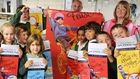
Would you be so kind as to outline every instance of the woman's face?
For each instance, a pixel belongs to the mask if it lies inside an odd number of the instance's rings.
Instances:
[[[116,12],[117,18],[124,18],[124,17],[126,14],[126,7],[125,9],[124,5],[120,4],[116,9]]]

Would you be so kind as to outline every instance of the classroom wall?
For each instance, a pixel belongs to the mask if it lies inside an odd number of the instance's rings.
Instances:
[[[120,0],[81,0],[83,4],[83,10],[81,11],[86,11],[90,12],[96,11],[98,12],[99,10],[102,14],[103,13],[105,20],[109,20],[109,19],[113,18],[113,12],[116,5]],[[50,7],[51,8],[64,10],[64,8],[65,0],[23,0],[23,4],[24,4],[30,7],[35,7],[40,6],[44,8]],[[139,14],[140,16],[140,4],[139,6],[140,0],[126,0],[130,3],[135,3],[137,6],[136,14],[138,15]],[[137,21],[136,19],[135,23],[140,25],[140,17],[137,17]],[[104,1],[109,1],[109,3],[107,4],[104,3]],[[96,3],[93,1],[97,1],[97,5],[96,7]],[[134,17],[133,20],[135,20]],[[92,2],[87,2],[90,1]]]

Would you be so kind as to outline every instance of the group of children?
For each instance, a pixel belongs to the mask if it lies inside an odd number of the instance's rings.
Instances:
[[[88,60],[88,45],[89,41],[91,43],[105,43],[107,44],[107,48],[104,49],[104,51],[106,54],[109,62],[108,63],[108,79],[117,79],[117,67],[116,58],[119,54],[119,50],[115,49],[115,43],[117,38],[122,38],[129,37],[129,33],[127,27],[124,26],[120,24],[116,24],[112,27],[110,31],[111,35],[110,35],[106,32],[105,31],[101,31],[101,30],[100,26],[101,27],[98,23],[94,22],[89,22],[85,25],[80,27],[79,28],[77,31],[77,36],[79,41],[77,43],[72,49],[78,51],[82,50],[84,54],[84,58]],[[140,42],[138,42],[136,43],[136,47],[135,49],[140,51]]]
[[[33,62],[32,60],[28,60],[28,58],[43,58],[42,62],[43,62],[46,67],[45,68],[46,71],[47,67],[47,63],[48,63],[43,54],[44,48],[44,46],[43,41],[41,36],[37,34],[34,34],[30,35],[30,31],[29,13],[29,9],[27,6],[23,5],[19,7],[18,6],[16,14],[12,17],[10,22],[8,23],[4,23],[1,29],[1,35],[0,35],[3,40],[2,39],[1,44],[14,45],[19,45],[18,56],[19,54],[19,69],[18,78],[21,79],[27,79],[27,75],[28,67],[30,67],[31,66]],[[101,31],[101,25],[95,22],[88,22],[88,23],[78,28],[79,27],[72,27],[73,30],[77,30],[77,35],[78,41],[72,49],[78,51],[83,50],[84,52],[84,58],[88,60],[88,43],[105,43],[107,44],[107,48],[103,49],[106,54],[109,62],[108,63],[108,71],[109,75],[108,79],[117,79],[117,69],[116,58],[119,54],[119,50],[115,49],[115,44],[111,42],[115,42],[117,38],[122,38],[129,37],[129,33],[127,28],[124,26],[120,24],[116,24],[111,28],[110,33],[111,34],[110,36],[107,32]],[[56,39],[61,43],[63,43],[63,46],[66,51],[69,51],[70,49],[66,43],[68,41],[64,42],[67,37],[69,41],[71,39],[66,35],[66,31],[69,30],[69,29],[65,27],[61,27],[64,19],[64,17],[59,17],[55,18],[55,22],[52,20],[51,16],[51,12],[49,12],[50,22],[51,20],[52,26],[57,25],[54,27],[52,27],[52,30],[56,32],[56,36],[55,34]],[[136,50],[139,50],[140,52],[140,42],[137,42],[136,46]],[[0,53],[2,52],[2,48],[0,46]],[[57,35],[58,34],[57,32],[61,33],[62,34]],[[61,24],[59,24],[55,23],[58,22]],[[64,15],[58,14],[62,16]]]
[[[19,49],[16,51],[18,51],[19,59],[18,72],[18,76],[17,74],[18,79],[27,79],[27,77],[28,67],[29,67],[33,64],[33,60],[27,60],[30,58],[43,58],[43,60],[42,61],[45,66],[44,70],[47,70],[47,66],[48,62],[45,57],[43,53],[45,49],[43,42],[43,41],[42,37],[38,34],[31,34],[30,36],[30,30],[29,13],[29,8],[27,6],[23,5],[21,5],[21,6],[17,8],[17,10],[16,14],[12,17],[10,22],[4,23],[1,28],[1,35],[0,35],[2,39],[1,44],[12,45],[19,45]],[[0,54],[3,50],[4,49],[0,47]],[[3,78],[5,78],[4,76]]]

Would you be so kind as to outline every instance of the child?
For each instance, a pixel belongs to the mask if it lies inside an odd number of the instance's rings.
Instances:
[[[120,24],[118,24],[114,25],[111,29],[111,35],[114,41],[116,41],[117,38],[122,38],[129,37],[129,33],[127,28],[124,26]],[[139,50],[140,52],[140,42],[137,42],[136,46],[136,50]],[[115,56],[116,58],[119,54],[119,50],[115,49],[114,57]]]
[[[85,26],[86,29],[85,36],[87,39],[88,40],[90,41],[88,42],[94,42],[92,41],[97,42],[95,41],[96,37],[96,33],[97,35],[99,33],[101,29],[101,25],[96,22],[92,21],[94,22],[88,22]]]
[[[96,41],[96,34],[98,34],[101,30],[101,25],[96,22],[92,21],[94,22],[88,22],[85,26],[86,29],[85,36],[89,42],[95,43]],[[84,58],[88,60],[88,50],[87,52],[88,48],[88,44],[85,51],[84,49],[84,53],[83,51],[84,55]]]
[[[2,40],[1,44],[13,45],[16,45],[18,43],[16,43],[14,38],[15,34],[15,30],[12,24],[10,23],[5,23],[2,25],[1,32],[3,36],[3,42]],[[19,58],[21,58],[23,51],[22,53],[21,49],[18,49]],[[0,46],[0,52],[2,52],[2,48]]]
[[[25,56],[24,54],[24,56],[21,60],[19,70],[19,72],[22,76],[23,74],[23,79],[27,79],[28,66],[29,67],[32,65],[33,61],[32,60],[28,60],[28,58],[43,58],[43,60],[42,61],[45,66],[45,70],[47,70],[47,66],[48,62],[45,58],[45,56],[43,54],[45,48],[44,47],[43,40],[40,35],[36,34],[31,34],[33,35],[30,35],[27,41],[26,52],[27,52]]]
[[[86,31],[85,26],[82,26],[78,28],[77,33],[78,41],[80,42],[76,43],[76,44],[73,49],[74,50],[78,51],[83,50],[85,50],[88,44],[88,42],[85,36],[85,29]]]
[[[69,45],[68,44],[69,41],[70,43],[71,39],[69,36],[68,37],[66,33],[67,31],[76,30],[79,28],[75,26],[70,26],[70,28],[68,28],[68,27],[63,25],[64,17],[65,16],[61,13],[57,13],[54,17],[54,19],[53,21],[51,14],[52,16],[52,11],[50,10],[49,9],[48,14],[50,21],[51,26],[54,33],[54,35],[57,41],[59,41],[63,46],[65,50],[65,51],[69,51],[70,49]]]
[[[25,26],[26,25],[20,25],[15,28],[16,34],[17,39],[18,38],[17,44],[18,43],[21,50],[22,50],[23,54],[22,56],[25,54],[26,50],[26,43],[29,35],[29,31],[28,30]]]
[[[107,55],[108,61],[109,61],[108,66],[108,76],[109,74],[108,79],[117,79],[117,67],[116,60],[114,56],[114,48],[112,46],[112,42],[110,41],[112,41],[108,33],[103,31],[99,32],[101,33],[98,33],[96,37],[97,43],[106,43],[107,44],[107,48],[104,49],[104,51]]]
[[[16,14],[12,17],[10,22],[14,25],[14,27],[18,26],[18,24],[22,24],[26,26],[26,27],[30,32],[30,28],[29,15],[29,7],[25,6],[26,5],[23,5],[19,6],[16,10]]]

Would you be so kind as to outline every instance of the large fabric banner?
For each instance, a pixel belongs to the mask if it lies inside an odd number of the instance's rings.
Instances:
[[[117,71],[118,75],[118,79],[139,79],[140,75],[140,58],[139,51],[137,50],[127,50],[123,51],[120,51],[120,54],[117,58],[117,70],[118,72]]]
[[[72,39],[68,40],[73,42],[77,41],[76,29],[75,31],[72,31],[73,28],[70,27],[73,26],[79,27],[87,23],[88,22],[92,21],[96,21],[97,23],[101,24],[102,20],[102,15],[101,13],[89,12],[75,12],[59,10],[50,9],[48,10],[45,10],[45,14],[46,13],[48,17],[47,18],[46,35],[46,39],[50,41],[51,42],[50,47],[52,58],[53,74],[53,78],[56,79],[66,79],[67,77],[66,73],[67,75],[68,66],[67,68],[68,62],[68,57],[67,59],[66,49],[62,46],[66,46],[61,44],[63,43],[58,42],[58,40],[56,39],[58,36],[58,32],[61,32],[60,34],[62,35],[65,34],[67,35],[67,38],[71,38]],[[66,33],[62,33],[62,32],[63,31],[59,31],[58,26],[54,27],[52,26],[56,24],[56,20],[60,19],[60,17],[57,16],[61,16],[61,27],[62,25],[63,30],[67,31]],[[51,17],[50,19],[49,12],[47,11],[49,11],[51,10]],[[73,45],[69,42],[68,43],[69,47],[70,47]],[[65,36],[64,38],[66,39]]]

